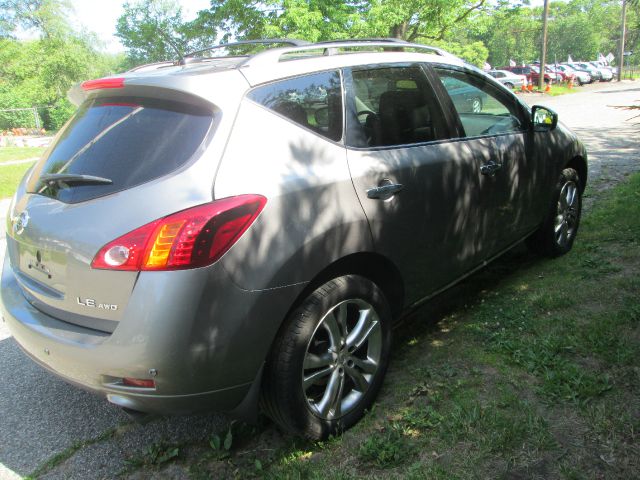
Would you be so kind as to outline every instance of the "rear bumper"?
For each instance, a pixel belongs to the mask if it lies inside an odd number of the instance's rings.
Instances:
[[[1,313],[16,341],[34,361],[66,381],[103,396],[113,403],[139,411],[167,414],[188,413],[205,410],[230,411],[245,398],[261,367],[282,319],[302,286],[252,292],[239,289],[228,278],[224,269],[216,266],[195,270],[141,274],[122,319],[112,334],[96,331],[59,320],[38,310],[26,300],[6,257],[2,275],[0,294]],[[122,385],[124,377],[140,379],[154,379],[156,388],[139,388]]]

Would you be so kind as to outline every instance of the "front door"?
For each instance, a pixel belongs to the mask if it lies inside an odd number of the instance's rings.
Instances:
[[[422,66],[414,64],[397,64],[345,70],[347,101],[347,157],[355,189],[368,219],[377,251],[393,261],[404,276],[406,303],[411,303],[444,286],[474,266],[478,260],[475,242],[476,219],[480,212],[479,184],[474,159],[464,152],[467,147],[461,143],[448,141],[451,135],[447,113],[443,112]]]
[[[478,222],[482,224],[477,240],[479,250],[487,258],[499,252],[535,228],[540,216],[536,198],[541,194],[537,189],[545,175],[544,165],[532,155],[531,132],[528,126],[527,111],[512,94],[480,75],[466,70],[448,66],[438,66],[435,71],[446,93],[441,95],[444,106],[457,113],[459,130],[454,141],[466,146],[466,153],[475,167],[480,194]]]

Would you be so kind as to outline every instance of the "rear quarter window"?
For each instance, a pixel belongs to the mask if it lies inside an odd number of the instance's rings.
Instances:
[[[248,98],[301,126],[333,141],[340,141],[342,137],[342,93],[340,72],[335,71],[318,73],[287,79],[256,88],[248,94]]]
[[[212,108],[177,102],[145,98],[121,97],[91,99],[82,105],[61,133],[47,155],[38,164],[26,187],[29,192],[41,194],[68,203],[77,203],[127,189],[166,175],[187,163],[202,143],[218,115]],[[109,179],[111,183],[96,184],[79,182],[43,181],[42,175],[86,175]]]

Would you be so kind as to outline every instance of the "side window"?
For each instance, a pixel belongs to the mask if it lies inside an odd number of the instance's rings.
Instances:
[[[339,141],[342,137],[342,104],[341,81],[339,72],[325,72],[292,78],[256,88],[248,94],[248,98],[302,126],[334,141]]]
[[[467,137],[501,134],[515,132],[523,130],[522,124],[519,119],[520,109],[515,99],[511,99],[481,77],[455,70],[436,68],[436,71],[449,95],[457,112]]]
[[[352,87],[349,93],[350,110],[355,111],[349,118],[349,133],[347,141],[350,146],[364,148],[369,147],[403,145],[427,142],[442,138],[443,124],[433,93],[420,66],[399,66],[361,69],[353,69],[352,74]]]

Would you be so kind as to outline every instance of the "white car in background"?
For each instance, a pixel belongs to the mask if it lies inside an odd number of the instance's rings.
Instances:
[[[519,88],[528,84],[526,75],[519,75],[509,71],[505,70],[491,70],[487,73],[498,81],[510,89]]]
[[[608,66],[606,66],[600,62],[593,61],[591,62],[587,62],[592,65],[602,73],[602,81],[609,81],[613,80],[614,73],[612,68]]]
[[[566,74],[573,74],[575,79],[575,83],[579,85],[587,84],[592,82],[593,80],[587,71],[577,70],[567,65],[557,64],[559,65],[554,65],[554,67]]]

